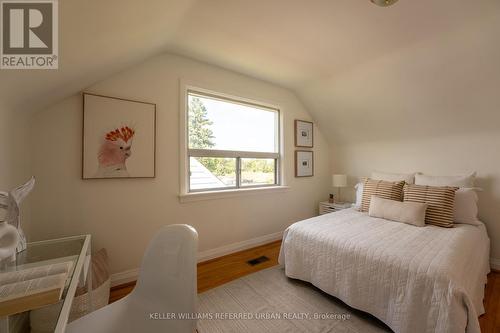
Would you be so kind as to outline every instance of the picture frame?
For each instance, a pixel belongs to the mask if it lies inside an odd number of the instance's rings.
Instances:
[[[314,151],[299,150],[295,150],[295,177],[310,177],[314,176]]]
[[[82,179],[144,178],[155,178],[156,174],[156,104],[152,103],[85,92],[82,93],[83,103],[82,157]]]
[[[294,124],[295,132],[294,130],[295,142],[295,147],[314,148],[314,137],[313,122],[302,120],[296,119]]]

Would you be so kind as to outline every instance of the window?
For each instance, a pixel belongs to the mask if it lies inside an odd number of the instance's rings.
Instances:
[[[186,109],[187,169],[187,177],[186,182],[187,192],[196,192],[260,187],[280,185],[280,144],[279,140],[280,118],[278,109],[249,102],[208,93],[187,89]]]

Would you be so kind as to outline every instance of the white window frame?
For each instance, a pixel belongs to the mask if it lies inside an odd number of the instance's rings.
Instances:
[[[242,194],[262,193],[262,191],[277,191],[286,190],[289,188],[285,185],[284,168],[283,117],[282,109],[275,105],[264,102],[220,92],[200,87],[196,85],[189,84],[181,80],[180,85],[180,196],[181,202],[188,201],[192,201],[226,197]],[[188,95],[190,92],[211,98],[263,108],[275,110],[278,114],[277,135],[277,153],[263,152],[232,151],[208,149],[189,149],[188,116]],[[236,159],[236,181],[237,185],[235,187],[213,188],[190,191],[189,180],[190,173],[189,160],[190,156],[201,157],[227,157]],[[239,163],[242,158],[271,158],[276,160],[275,173],[276,184],[249,186],[240,186],[240,167]]]

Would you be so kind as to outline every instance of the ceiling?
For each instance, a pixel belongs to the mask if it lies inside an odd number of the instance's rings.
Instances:
[[[495,0],[468,1],[462,0],[402,0],[387,8],[378,7],[365,0],[252,0],[150,0],[146,1],[116,0],[60,0],[60,68],[56,71],[0,71],[0,107],[27,110],[36,110],[78,91],[114,73],[162,52],[169,51],[233,70],[287,87],[298,95],[331,142],[358,141],[456,133],[489,129],[496,130],[491,118],[499,120],[495,107],[500,105],[497,89],[500,85],[500,48],[497,43],[500,32],[500,3]]]
[[[185,0],[174,1],[156,0],[139,1],[135,0],[59,0],[59,70],[0,70],[0,107],[26,111],[38,110],[53,102],[65,97],[132,65],[166,50],[181,21],[185,19],[186,14],[195,1]]]

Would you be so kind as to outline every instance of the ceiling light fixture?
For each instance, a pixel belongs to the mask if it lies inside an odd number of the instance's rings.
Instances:
[[[386,7],[391,5],[397,2],[399,0],[369,0],[373,3],[379,6]]]

